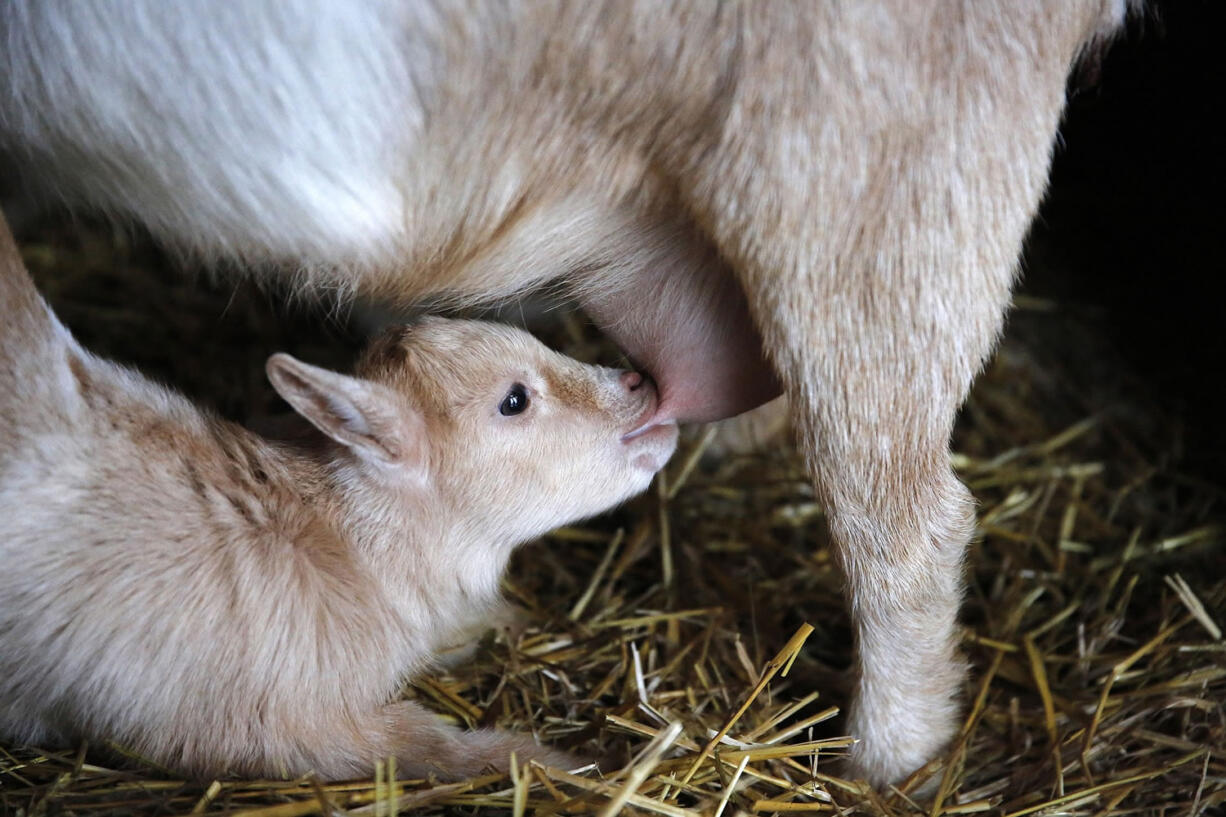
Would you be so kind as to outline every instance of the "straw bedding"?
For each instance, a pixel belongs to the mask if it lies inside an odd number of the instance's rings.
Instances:
[[[728,452],[726,432],[695,430],[649,494],[607,517],[555,533],[518,554],[505,592],[524,612],[524,631],[487,635],[470,664],[418,681],[404,691],[460,725],[500,725],[602,759],[601,771],[576,774],[531,765],[459,784],[394,779],[394,768],[342,786],[312,780],[187,782],[124,754],[123,747],[0,747],[0,812],[23,815],[240,813],[279,817],[317,813],[597,814],[728,815],[830,811],[845,814],[1208,814],[1226,804],[1226,568],[1221,487],[1181,472],[1178,421],[1160,401],[1138,398],[1126,372],[1069,308],[1023,296],[1002,347],[975,388],[956,430],[954,464],[979,501],[979,531],[968,558],[964,645],[970,664],[965,725],[947,754],[899,788],[876,792],[839,777],[839,757],[848,744],[837,708],[849,698],[852,640],[819,507],[786,434],[749,453]],[[23,253],[40,286],[89,348],[138,366],[235,418],[259,417],[276,408],[261,375],[265,355],[282,348],[324,365],[345,366],[356,341],[342,314],[279,307],[251,287],[189,281],[144,240],[94,225],[49,224],[24,235]],[[576,356],[608,361],[609,352],[575,316],[560,316],[546,335]]]

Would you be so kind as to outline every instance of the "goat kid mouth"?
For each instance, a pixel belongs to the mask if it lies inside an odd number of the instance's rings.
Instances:
[[[625,444],[645,435],[654,430],[663,427],[676,425],[676,419],[659,419],[659,413],[654,406],[649,411],[645,412],[634,429],[630,432],[622,436],[621,441]]]
[[[626,444],[658,428],[677,425],[677,421],[670,411],[665,408],[665,402],[654,380],[648,378],[644,385],[650,390],[646,405],[631,430],[622,436],[621,441]]]

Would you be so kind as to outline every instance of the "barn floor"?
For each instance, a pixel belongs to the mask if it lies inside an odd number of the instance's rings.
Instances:
[[[785,434],[750,453],[726,452],[728,433],[693,432],[651,493],[610,516],[556,533],[520,551],[506,584],[507,595],[525,612],[527,630],[485,638],[472,664],[415,682],[405,693],[459,724],[532,730],[541,740],[605,759],[602,776],[530,767],[457,785],[375,779],[323,786],[312,780],[184,782],[112,747],[0,747],[0,812],[23,815],[245,813],[276,817],[323,812],[382,815],[412,809],[425,813],[630,813],[678,815],[831,811],[849,814],[1206,814],[1226,804],[1226,573],[1226,494],[1219,483],[1185,472],[1181,413],[1144,389],[1099,330],[1093,310],[1023,294],[999,352],[974,390],[957,428],[954,462],[979,501],[979,533],[968,558],[964,646],[971,663],[965,728],[947,755],[904,785],[883,793],[837,777],[846,742],[837,708],[847,703],[852,642],[819,508]],[[94,223],[50,223],[24,231],[21,250],[41,289],[88,348],[133,364],[237,420],[277,410],[261,371],[267,353],[284,349],[323,365],[346,366],[356,341],[342,316],[304,307],[286,311],[250,286],[191,282],[145,240]],[[574,316],[562,318],[545,334],[576,357],[607,359],[609,353]],[[725,728],[727,737],[711,755],[698,750]],[[914,793],[927,781],[936,795]]]

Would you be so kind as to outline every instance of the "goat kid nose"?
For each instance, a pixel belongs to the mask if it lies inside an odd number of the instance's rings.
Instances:
[[[628,370],[621,373],[619,379],[624,388],[629,391],[633,391],[642,385],[643,381],[642,375],[636,371]]]

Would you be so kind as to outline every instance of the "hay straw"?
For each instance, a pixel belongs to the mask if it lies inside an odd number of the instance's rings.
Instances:
[[[1220,641],[1222,637],[1222,631],[1212,619],[1201,600],[1177,572],[1174,576],[1165,576],[1164,580],[1168,586],[1175,590],[1179,598],[1214,641]]]
[[[708,455],[722,446],[712,428],[689,437],[655,489],[610,517],[556,531],[519,554],[505,586],[528,621],[524,631],[484,639],[470,664],[414,682],[405,694],[457,722],[531,732],[543,741],[602,761],[599,771],[566,771],[520,762],[512,771],[455,783],[395,779],[394,768],[381,766],[370,779],[328,784],[314,779],[184,781],[116,748],[0,745],[0,814],[240,815],[276,817],[332,813],[384,817],[399,813],[545,815],[658,814],[680,817],[805,813],[907,817],[971,814],[1209,814],[1226,807],[1226,648],[1220,631],[1226,604],[1226,490],[1178,470],[1180,442],[1169,409],[1112,389],[1123,377],[1100,348],[1088,349],[1102,383],[1073,368],[1082,345],[1067,343],[1070,319],[1058,303],[1017,314],[1000,352],[974,390],[956,430],[953,463],[978,500],[979,529],[968,559],[963,645],[971,666],[962,725],[947,752],[909,779],[880,792],[839,776],[848,742],[837,709],[848,702],[853,647],[823,513],[796,452],[784,439],[756,453]],[[266,414],[275,407],[261,372],[264,355],[280,348],[328,365],[345,366],[356,339],[334,319],[275,310],[253,290],[190,284],[143,240],[131,241],[87,224],[55,225],[23,238],[27,261],[55,307],[91,349],[138,365],[231,417]],[[553,337],[566,351],[591,359],[614,359],[581,322],[567,316]]]
[[[785,676],[800,649],[813,630],[812,625],[804,624],[792,637],[779,653],[767,664],[758,682],[752,689],[744,702],[702,749],[683,778],[682,783],[690,781],[701,764],[753,703],[777,672],[781,672]]]

